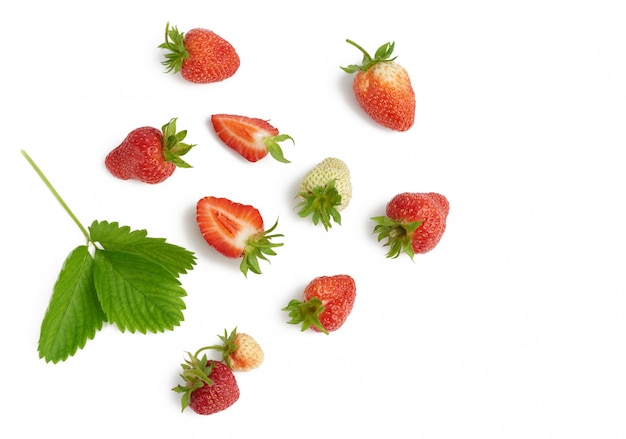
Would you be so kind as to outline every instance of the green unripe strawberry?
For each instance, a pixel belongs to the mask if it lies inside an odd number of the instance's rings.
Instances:
[[[327,231],[332,226],[331,220],[341,225],[341,217],[340,212],[347,207],[352,197],[352,187],[349,169],[343,161],[334,157],[330,157],[325,159],[310,170],[302,180],[297,197],[303,200],[296,206],[300,209],[297,214],[303,218],[310,216],[315,225],[321,222]]]

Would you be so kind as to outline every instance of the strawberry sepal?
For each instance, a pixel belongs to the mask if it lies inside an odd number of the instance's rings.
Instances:
[[[298,196],[304,200],[295,207],[300,208],[298,215],[303,218],[310,216],[316,226],[320,221],[327,231],[332,225],[331,220],[341,225],[341,216],[337,208],[342,203],[342,197],[335,186],[335,180],[331,180],[324,186],[316,186],[309,192],[299,192]]]
[[[161,62],[166,68],[166,72],[172,72],[177,73],[181,70],[183,61],[189,57],[189,54],[184,45],[184,33],[178,31],[177,27],[175,26],[170,29],[169,22],[166,24],[165,35],[165,42],[157,47],[170,51],[165,54],[165,60]]]
[[[271,234],[276,228],[278,223],[278,219],[272,227],[264,231],[250,237],[246,242],[245,248],[240,266],[240,271],[247,277],[248,270],[256,274],[262,274],[259,263],[259,259],[261,259],[269,262],[268,256],[275,256],[276,252],[272,249],[282,246],[284,244],[272,242],[273,239],[285,236],[281,234]]]
[[[384,246],[389,247],[389,250],[386,256],[389,258],[396,258],[402,253],[406,253],[413,261],[414,255],[414,250],[412,246],[413,236],[418,227],[422,226],[422,221],[406,222],[396,221],[386,216],[380,216],[371,218],[376,224],[374,228],[373,233],[378,235],[378,241],[387,240]]]
[[[268,136],[263,138],[263,142],[271,156],[276,160],[282,163],[290,163],[290,161],[285,158],[282,150],[279,143],[286,140],[291,140],[295,144],[294,139],[290,136],[286,134],[281,134],[274,136]]]
[[[164,160],[172,163],[178,167],[183,168],[191,168],[191,166],[180,157],[189,152],[196,145],[183,142],[187,134],[187,130],[184,130],[177,132],[176,124],[177,118],[172,118],[167,124],[163,125],[161,130],[163,134],[163,146],[162,151]]]
[[[363,58],[360,65],[353,64],[346,67],[339,67],[348,74],[352,74],[361,71],[365,72],[374,65],[383,62],[393,62],[397,57],[390,58],[393,52],[395,44],[394,42],[389,42],[384,44],[377,49],[373,58],[370,55],[366,50],[352,40],[347,39],[346,41],[358,49],[363,53]]]
[[[206,355],[199,357],[200,352],[207,348],[202,348],[193,355],[188,352],[188,358],[181,366],[183,371],[180,375],[184,382],[184,385],[179,385],[171,389],[181,395],[181,400],[182,412],[190,405],[191,393],[196,390],[206,385],[212,386],[214,384],[213,380],[209,377],[213,369],[213,363],[208,362]]]
[[[312,297],[308,300],[302,301],[295,299],[291,300],[282,310],[288,312],[291,320],[286,323],[298,325],[296,324],[301,324],[301,331],[305,331],[313,326],[322,332],[328,335],[329,333],[322,324],[320,320],[320,315],[326,309],[320,299],[316,297]]]

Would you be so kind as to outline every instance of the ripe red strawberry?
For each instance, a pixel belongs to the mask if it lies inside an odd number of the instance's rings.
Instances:
[[[314,279],[305,287],[302,300],[292,300],[282,311],[288,311],[291,318],[290,324],[302,324],[301,330],[303,331],[309,328],[317,332],[323,332],[327,334],[338,329],[343,325],[353,308],[356,296],[356,284],[351,276],[343,274],[330,276],[321,276]]]
[[[268,261],[267,256],[277,255],[273,249],[282,245],[282,243],[272,243],[272,239],[284,236],[280,234],[271,234],[277,226],[277,221],[269,230],[264,230],[264,223],[259,211],[255,207],[234,202],[225,198],[218,198],[210,196],[198,200],[196,219],[201,233],[207,243],[225,256],[231,258],[243,258],[239,268],[246,277],[248,270],[261,275],[258,258]]]
[[[177,167],[187,168],[192,167],[180,158],[196,145],[182,143],[186,135],[186,131],[176,132],[176,118],[173,118],[159,130],[152,127],[141,127],[130,132],[120,145],[111,151],[105,158],[105,165],[112,175],[123,180],[133,179],[152,184],[160,183],[170,177]]]
[[[225,329],[224,335],[219,337],[223,344],[209,347],[222,352],[224,362],[232,371],[249,371],[259,367],[262,363],[264,359],[264,352],[260,346],[253,337],[248,334],[240,332],[236,328],[229,334]]]
[[[403,252],[407,254],[413,259],[415,253],[422,254],[431,251],[439,242],[446,228],[446,221],[449,211],[449,203],[445,196],[437,193],[412,193],[406,192],[394,196],[386,206],[386,215],[372,218],[375,223],[374,233],[378,233],[378,241],[387,239],[385,246],[389,246],[387,257],[396,258]]]
[[[229,147],[251,162],[255,162],[265,157],[268,153],[279,162],[286,163],[290,163],[284,156],[281,148],[278,143],[288,139],[295,143],[291,136],[284,134],[279,134],[279,130],[271,125],[265,120],[243,116],[223,114],[216,114],[211,117],[212,123],[216,133],[221,140]]]
[[[240,65],[240,59],[234,47],[227,41],[210,30],[198,28],[192,29],[185,33],[179,32],[176,26],[171,28],[167,22],[165,34],[165,42],[158,47],[169,51],[162,64],[166,66],[168,72],[180,73],[185,80],[195,83],[211,83],[221,81],[230,77],[237,71]]]
[[[356,73],[353,83],[353,91],[357,101],[363,110],[376,122],[381,125],[396,131],[406,131],[412,127],[414,122],[416,104],[414,91],[407,71],[394,61],[396,57],[390,59],[394,48],[394,43],[386,43],[378,49],[373,59],[362,47],[350,40],[346,41],[360,50],[364,55],[361,65],[350,65],[341,69],[350,74]]]
[[[171,390],[182,394],[181,404],[183,412],[188,406],[197,414],[207,415],[219,412],[231,406],[239,399],[240,391],[235,377],[229,367],[222,362],[207,359],[206,355],[199,357],[200,353],[207,348],[202,348],[194,355],[188,354],[189,358],[180,366],[184,369],[181,375],[185,384],[176,386]]]

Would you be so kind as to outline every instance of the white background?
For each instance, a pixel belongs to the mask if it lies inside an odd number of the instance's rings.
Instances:
[[[60,434],[67,438],[220,436],[225,438],[274,437],[325,437],[516,438],[626,438],[626,232],[626,30],[619,1],[456,1],[418,2],[393,1],[241,2],[155,1],[60,2],[18,2],[3,12],[3,62],[1,90],[3,136],[2,271],[2,437]],[[19,153],[23,147],[36,161],[84,225],[96,220],[116,221],[193,250],[199,259],[195,270],[181,278],[188,295],[184,323],[172,332],[148,335],[121,333],[108,325],[74,357],[55,365],[39,359],[36,350],[40,324],[59,270],[69,252],[84,241],[81,233]],[[242,397],[232,408],[207,418],[181,410],[174,391],[184,353],[217,341],[217,334],[236,326],[258,339],[267,357],[261,368],[238,377]],[[236,261],[225,259],[202,241],[194,220],[195,202],[209,194],[257,206],[269,226],[278,218],[285,244],[260,276],[243,277]],[[406,133],[391,132],[370,122],[353,100],[350,77],[338,68],[361,60],[360,53],[344,41],[350,37],[372,52],[385,42],[396,41],[397,61],[409,71],[417,97],[416,125]],[[438,191],[451,201],[448,229],[438,247],[429,254],[388,260],[372,232],[370,217],[382,214],[389,198],[403,191]],[[102,160],[134,127],[160,126],[174,116],[196,146],[185,158],[195,167],[180,170],[157,187],[112,178]],[[182,29],[210,28],[234,44],[242,60],[237,74],[220,84],[195,85],[163,72],[161,49],[166,21]],[[283,308],[315,276],[342,273],[353,275],[358,287],[355,309],[341,330],[326,336],[289,326]],[[305,172],[328,155],[343,159],[351,169],[354,195],[341,224],[327,232],[296,216],[294,194]],[[297,141],[284,144],[287,166],[269,158],[252,165],[219,143],[208,122],[212,113],[232,113],[265,118]]]

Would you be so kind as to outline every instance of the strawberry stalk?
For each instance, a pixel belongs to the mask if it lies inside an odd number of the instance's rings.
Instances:
[[[232,332],[229,335],[226,329],[224,331],[224,336],[218,335],[219,339],[224,343],[220,345],[216,345],[208,346],[201,350],[209,349],[216,350],[222,353],[223,361],[231,370],[230,355],[237,350],[237,345],[235,342],[235,338],[237,334],[237,328],[234,328]]]
[[[22,150],[21,151],[22,154],[26,159],[45,184],[72,219],[81,231],[85,237],[88,243],[91,242],[90,236],[86,228],[82,225],[78,219],[69,207],[64,201],[41,170],[27,153],[26,151]]]

